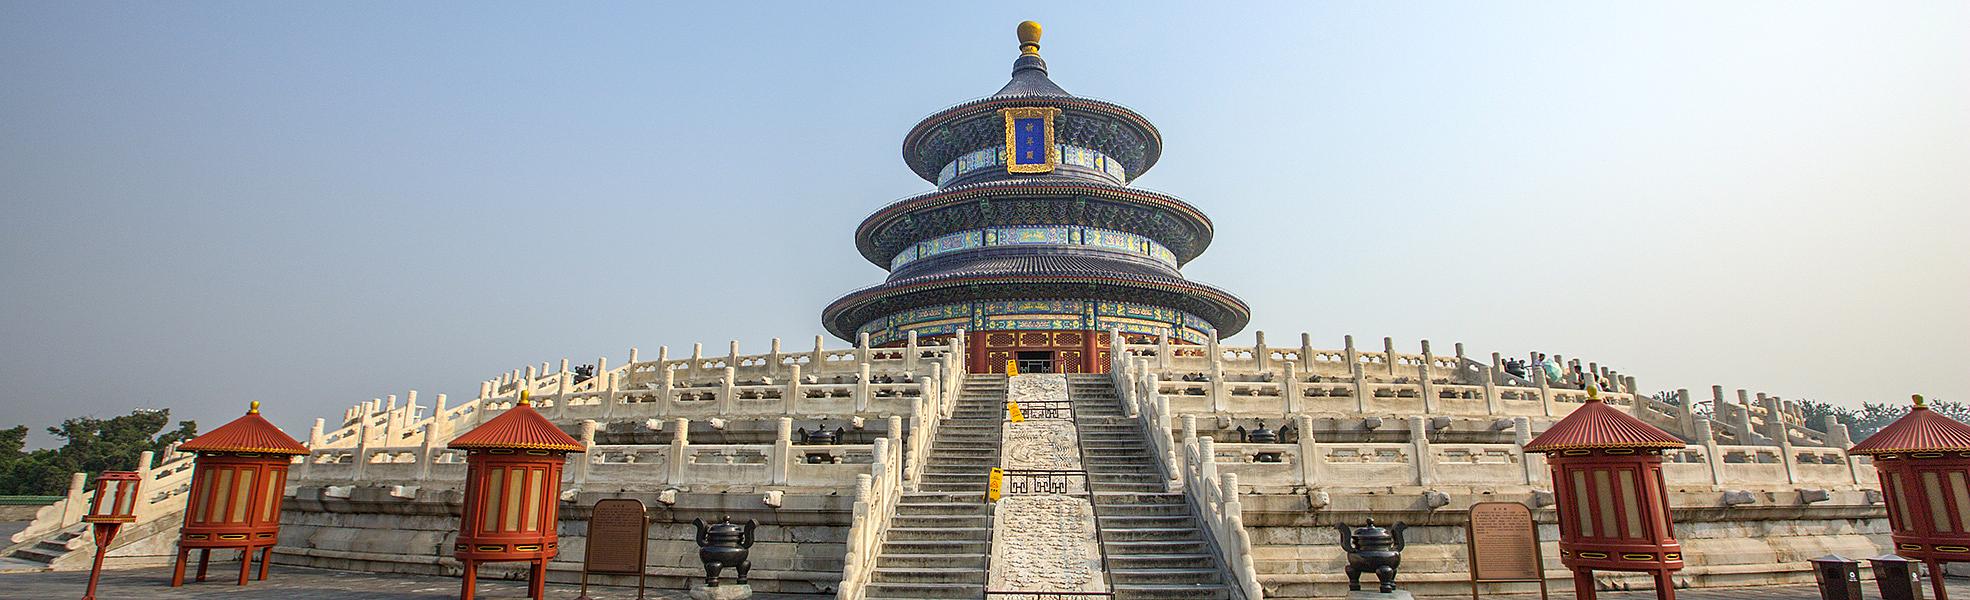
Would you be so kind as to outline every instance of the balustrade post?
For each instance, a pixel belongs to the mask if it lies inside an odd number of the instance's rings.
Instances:
[[[775,337],[771,339],[770,348],[767,359],[767,366],[766,373],[773,375],[778,375],[786,368],[782,363],[782,346],[780,338]]]
[[[1354,395],[1357,405],[1357,414],[1366,414],[1368,410],[1368,396],[1363,365],[1356,362],[1350,362],[1351,377],[1354,390]]]
[[[1513,417],[1513,427],[1514,441],[1513,452],[1519,457],[1522,468],[1522,479],[1528,485],[1537,485],[1546,479],[1550,479],[1550,474],[1543,463],[1544,453],[1528,453],[1524,451],[1524,446],[1532,440],[1531,425],[1529,417]]]
[[[736,413],[736,369],[730,361],[723,370],[723,372],[719,396],[717,400],[720,415],[731,415]]]
[[[919,347],[918,333],[913,330],[908,332],[903,358],[903,367],[906,372],[914,372],[917,367],[920,352]]]
[[[855,350],[855,358],[856,362],[866,365],[869,360],[870,347],[869,336],[868,332],[862,332],[857,335]]]
[[[1159,368],[1168,369],[1171,364],[1171,337],[1174,333],[1173,330],[1165,328],[1158,328],[1157,351],[1157,359]]]
[[[799,414],[799,404],[803,398],[802,383],[802,367],[798,364],[787,365],[787,379],[783,396],[783,413],[788,415]]]
[[[60,524],[57,530],[81,522],[81,518],[87,511],[87,501],[84,496],[87,492],[87,475],[83,472],[76,472],[71,474],[68,490],[64,497]]]
[[[579,439],[584,449],[582,456],[576,459],[574,473],[575,488],[579,489],[583,487],[589,479],[591,466],[594,461],[596,444],[597,422],[592,419],[587,419],[580,422]]]
[[[673,410],[676,392],[675,387],[676,370],[669,368],[660,361],[659,364],[661,380],[658,399],[658,416],[668,416]]]
[[[1300,412],[1302,403],[1301,384],[1297,370],[1296,361],[1288,361],[1283,364],[1283,380],[1279,383],[1283,397],[1282,406],[1284,415],[1289,417]]]
[[[772,451],[768,458],[769,462],[769,484],[782,485],[789,483],[789,472],[791,468],[793,419],[789,417],[780,417],[777,421],[776,437],[773,443]]]
[[[1355,347],[1352,335],[1344,335],[1344,351],[1347,363],[1350,365],[1351,370],[1358,370],[1358,354]]]
[[[1713,486],[1722,486],[1722,468],[1723,461],[1710,422],[1706,420],[1698,422],[1697,432],[1698,436],[1697,440],[1704,448],[1704,452],[1710,475],[1710,481]]]
[[[1532,374],[1537,385],[1544,415],[1550,417],[1556,414],[1553,395],[1551,391],[1551,383],[1548,379],[1544,368],[1539,368],[1536,364]]]
[[[666,477],[662,483],[675,485],[683,482],[687,467],[690,460],[689,451],[689,419],[677,417],[674,421],[673,439],[671,440],[669,461],[667,462]]]
[[[1414,456],[1412,457],[1417,484],[1427,486],[1435,483],[1434,464],[1430,442],[1428,438],[1428,426],[1424,417],[1418,416],[1412,416],[1408,418],[1408,423]]]
[[[730,340],[727,360],[725,361],[728,368],[736,368],[741,364],[739,359],[740,353],[739,341],[735,340]]]
[[[1254,360],[1259,372],[1264,372],[1268,367],[1270,362],[1269,359],[1263,331],[1255,331]]]
[[[1312,373],[1316,367],[1314,357],[1314,351],[1309,333],[1302,332],[1300,336],[1300,361],[1302,366],[1307,372]]]
[[[823,336],[817,335],[814,339],[814,344],[809,364],[814,366],[818,374],[824,366],[826,357],[825,354]]]
[[[1313,420],[1310,415],[1300,414],[1292,417],[1297,437],[1296,442],[1299,449],[1302,484],[1310,487],[1319,486],[1324,480],[1324,461],[1317,439],[1312,430]]]
[[[1386,375],[1393,377],[1396,373],[1396,351],[1393,345],[1392,337],[1384,336],[1384,362]]]
[[[1491,363],[1485,370],[1482,382],[1486,405],[1487,415],[1497,415],[1503,412],[1502,402],[1497,389],[1497,383],[1502,367],[1502,356],[1494,351],[1491,355]]]
[[[858,367],[857,379],[854,392],[854,406],[857,413],[865,412],[871,400],[871,371],[869,363],[861,362]]]
[[[1419,386],[1423,402],[1423,409],[1425,414],[1433,414],[1437,411],[1438,399],[1435,387],[1431,377],[1430,359],[1427,355],[1418,370],[1420,381]]]

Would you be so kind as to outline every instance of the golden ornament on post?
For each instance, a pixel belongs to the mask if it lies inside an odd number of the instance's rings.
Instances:
[[[1039,44],[1042,34],[1041,25],[1035,21],[1022,21],[1016,29],[1022,55],[1038,55]]]

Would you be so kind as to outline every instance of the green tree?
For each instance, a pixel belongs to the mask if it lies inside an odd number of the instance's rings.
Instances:
[[[27,430],[25,426],[0,431],[0,495],[59,495],[65,493],[70,473],[83,471],[92,477],[105,470],[134,470],[139,453],[146,451],[162,452],[173,443],[189,440],[198,433],[194,421],[178,421],[176,429],[165,431],[171,423],[169,410],[138,410],[126,415],[109,418],[81,417],[64,420],[60,426],[48,428],[48,432],[64,441],[60,448],[23,452]]]

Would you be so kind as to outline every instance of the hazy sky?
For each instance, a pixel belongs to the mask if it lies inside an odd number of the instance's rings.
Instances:
[[[1215,219],[1217,240],[1185,273],[1241,295],[1254,309],[1253,327],[1286,345],[1306,330],[1325,348],[1351,332],[1366,345],[1465,342],[1474,355],[1540,350],[1593,359],[1638,377],[1645,390],[1716,385],[1846,403],[1970,397],[1970,89],[1970,3],[1938,2],[1275,4],[1015,3],[1023,6],[707,3],[715,6],[338,3],[103,3],[0,1],[0,419],[41,428],[68,416],[164,406],[211,429],[257,398],[293,434],[355,402],[412,389],[469,398],[480,380],[530,362],[690,347],[764,349],[772,336],[808,348],[825,303],[884,274],[855,253],[851,231],[872,210],[930,188],[901,164],[899,142],[922,115],[994,91],[1008,79],[1018,20],[1042,20],[1052,77],[1070,92],[1126,103],[1159,125],[1168,149],[1139,185],[1184,197]]]

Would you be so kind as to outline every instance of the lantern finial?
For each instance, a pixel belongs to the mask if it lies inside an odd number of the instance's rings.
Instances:
[[[1030,20],[1021,22],[1016,29],[1022,55],[1039,56],[1039,43],[1042,33],[1042,29],[1039,23]]]
[[[522,406],[527,406],[531,404],[529,391],[523,389],[520,393],[518,404]]]
[[[249,407],[247,414],[259,414],[260,403],[259,401],[251,401]]]
[[[1587,402],[1600,402],[1600,395],[1598,386],[1594,384],[1587,384],[1586,389],[1588,398]]]
[[[1912,399],[1915,410],[1927,410],[1926,401],[1922,395],[1918,394],[1913,394]]]

